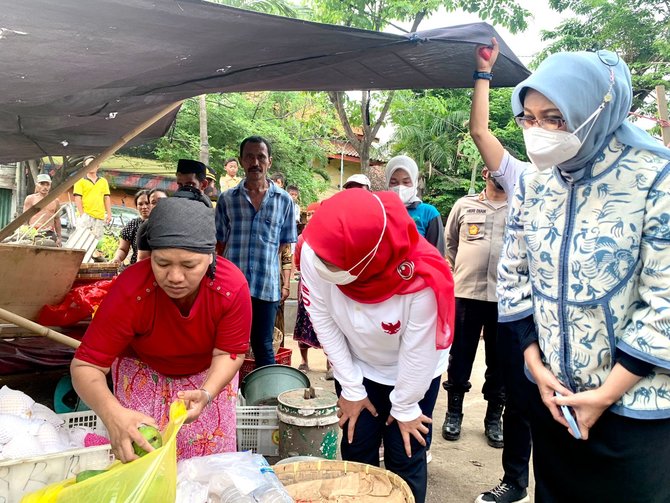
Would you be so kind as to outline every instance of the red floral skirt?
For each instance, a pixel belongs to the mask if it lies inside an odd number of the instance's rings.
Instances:
[[[171,403],[177,399],[177,391],[199,389],[205,381],[207,370],[194,375],[176,378],[167,377],[157,372],[143,362],[133,358],[121,357],[112,364],[112,375],[114,383],[115,394],[121,405],[129,409],[136,410],[154,418],[162,431],[169,421],[169,408]],[[233,379],[193,423],[184,425],[178,433],[177,442],[177,458],[182,459],[224,452],[233,452],[237,451],[236,438],[236,411],[238,380],[238,373]]]

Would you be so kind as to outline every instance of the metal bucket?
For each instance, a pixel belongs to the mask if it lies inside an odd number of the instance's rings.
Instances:
[[[310,386],[309,378],[305,374],[298,370],[289,366],[283,365],[270,365],[258,368],[245,376],[240,386],[241,391],[246,400],[246,405],[253,406],[259,406],[276,405],[278,395],[288,390],[302,389],[306,386]]]
[[[336,459],[337,451],[339,430],[337,412],[337,397],[334,393],[320,389],[315,391],[312,387],[286,391],[278,396],[277,414],[279,421],[279,455],[281,459],[297,456],[314,456],[332,460]]]

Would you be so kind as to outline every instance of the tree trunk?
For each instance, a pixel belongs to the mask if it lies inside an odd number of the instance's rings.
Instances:
[[[199,112],[200,134],[200,153],[199,155],[200,161],[206,165],[209,165],[209,148],[208,135],[207,118],[206,95],[199,95]]]
[[[353,130],[344,106],[344,92],[327,92],[331,102],[335,108],[348,140],[359,155],[361,172],[370,178],[374,190],[378,190],[384,188],[377,186],[384,181],[372,180],[379,177],[371,176],[370,165],[370,148],[387,114],[394,95],[393,91],[390,92],[377,119],[372,124],[369,115],[370,95],[369,91],[362,91],[360,106],[363,135],[360,139]]]

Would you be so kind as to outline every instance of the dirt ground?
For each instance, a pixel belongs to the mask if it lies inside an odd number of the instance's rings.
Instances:
[[[446,411],[446,391],[441,390],[434,413],[434,432],[431,450],[434,459],[428,466],[429,477],[427,503],[472,503],[480,493],[497,485],[502,477],[501,459],[502,449],[495,449],[488,446],[484,434],[483,420],[485,415],[486,405],[481,392],[485,367],[484,360],[484,347],[483,340],[478,349],[472,377],[472,391],[467,394],[464,403],[464,419],[460,441],[452,442],[444,440],[440,433]],[[334,391],[333,381],[326,381],[325,376],[326,362],[323,352],[319,350],[309,350],[308,356],[310,368],[308,375],[314,387],[320,387]],[[285,337],[285,346],[292,349],[292,366],[297,367],[300,363],[299,349],[291,336]],[[293,331],[289,321],[294,319],[293,306],[287,306],[286,318],[287,324],[286,331],[289,335]],[[533,484],[531,471],[531,486],[529,491],[532,500],[532,492]]]

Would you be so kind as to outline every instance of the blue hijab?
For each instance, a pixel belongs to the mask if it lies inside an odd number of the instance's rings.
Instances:
[[[610,85],[610,68],[614,74],[614,82],[611,93],[612,99],[601,112],[593,124],[588,124],[576,134],[583,143],[576,156],[558,166],[561,171],[570,174],[575,181],[581,178],[588,167],[603,150],[609,141],[612,134],[624,145],[647,150],[663,158],[670,159],[670,150],[641,129],[630,123],[627,119],[632,103],[633,93],[629,68],[615,53],[608,51],[596,52],[567,52],[551,55],[542,62],[535,73],[515,87],[512,97],[512,106],[515,116],[523,113],[523,101],[526,92],[529,88],[538,91],[556,105],[566,121],[568,131],[574,131],[601,105]],[[583,138],[591,126],[593,126],[588,136]]]

